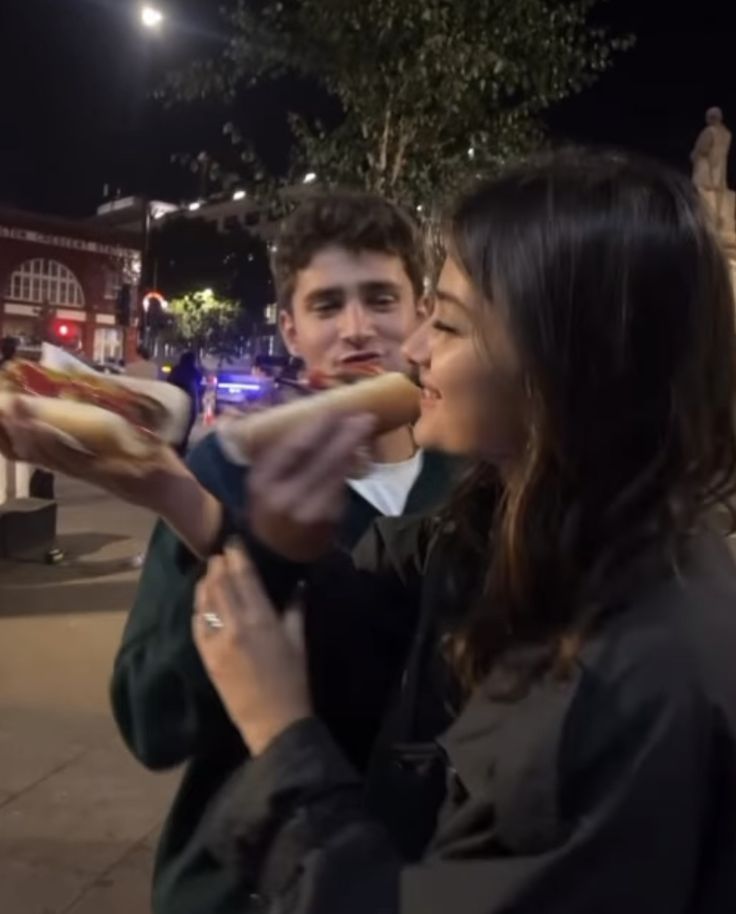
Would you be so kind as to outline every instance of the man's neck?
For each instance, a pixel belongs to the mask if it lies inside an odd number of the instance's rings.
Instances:
[[[386,434],[376,439],[374,443],[372,459],[377,463],[398,463],[411,459],[416,452],[416,448],[411,431],[409,427],[404,427]]]

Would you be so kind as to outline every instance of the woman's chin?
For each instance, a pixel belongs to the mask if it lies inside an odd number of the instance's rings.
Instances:
[[[421,416],[413,428],[414,441],[418,447],[424,450],[429,450],[445,452],[453,452],[450,443],[438,423],[434,421],[434,417],[430,418]]]

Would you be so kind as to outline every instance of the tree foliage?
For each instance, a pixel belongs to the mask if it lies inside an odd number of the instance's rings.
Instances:
[[[615,53],[630,43],[590,24],[599,0],[290,0],[238,1],[224,12],[229,41],[217,59],[202,60],[168,78],[164,94],[169,100],[190,101],[213,98],[230,103],[234,117],[223,129],[237,155],[214,164],[215,173],[224,178],[244,175],[253,182],[269,185],[269,177],[244,139],[248,117],[247,88],[289,75],[314,80],[336,103],[341,115],[326,125],[296,110],[290,116],[294,140],[288,173],[279,177],[281,184],[299,182],[307,172],[317,172],[320,182],[359,185],[416,207],[435,197],[439,187],[449,190],[475,172],[487,172],[540,144],[543,136],[542,115],[549,107],[590,84],[611,65]]]
[[[211,289],[189,293],[169,302],[169,340],[192,350],[199,355],[208,354],[213,355],[224,361],[234,359],[241,353],[251,328],[246,313],[239,303],[232,300],[217,298]]]
[[[212,288],[217,298],[239,300],[255,321],[262,318],[262,306],[274,298],[268,265],[268,254],[265,244],[238,226],[228,226],[219,231],[216,224],[199,219],[180,218],[167,220],[161,226],[156,225],[151,237],[150,260],[154,266],[155,284],[168,299],[184,296],[193,289]]]

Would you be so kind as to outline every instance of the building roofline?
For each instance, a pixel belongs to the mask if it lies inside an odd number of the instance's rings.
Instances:
[[[39,213],[8,206],[0,203],[0,224],[15,228],[52,232],[81,240],[117,246],[131,250],[139,251],[142,246],[141,239],[134,234],[115,231],[87,220],[69,218]]]

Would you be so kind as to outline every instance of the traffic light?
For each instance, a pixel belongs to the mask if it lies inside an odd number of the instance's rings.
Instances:
[[[128,282],[121,286],[117,296],[116,307],[116,322],[119,326],[128,327],[131,325],[131,307],[132,301],[131,286]]]
[[[51,325],[51,337],[50,341],[63,346],[70,346],[73,348],[79,343],[80,329],[79,325],[73,322],[67,321],[63,320],[54,320]]]

